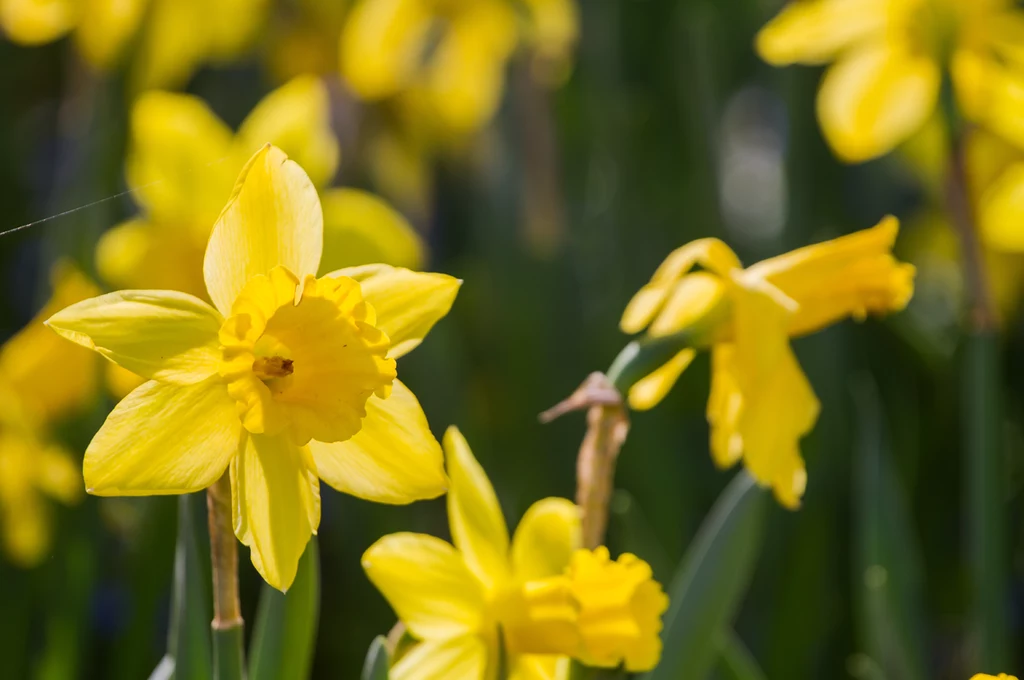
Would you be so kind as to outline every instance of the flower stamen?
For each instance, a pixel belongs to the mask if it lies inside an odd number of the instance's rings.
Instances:
[[[289,376],[294,372],[293,364],[293,360],[278,356],[269,356],[271,357],[260,356],[255,359],[252,366],[252,370],[256,377],[265,382],[267,380]]]

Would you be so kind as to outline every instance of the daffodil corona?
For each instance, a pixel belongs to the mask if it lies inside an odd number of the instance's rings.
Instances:
[[[554,498],[542,499],[527,510],[511,542],[494,490],[462,435],[453,426],[445,435],[444,446],[451,484],[448,497],[448,512],[454,546],[429,535],[402,533],[382,537],[364,553],[363,565],[371,581],[381,590],[417,643],[394,663],[389,676],[394,680],[494,679],[504,649],[510,680],[560,680],[566,677],[569,657],[591,665],[641,671],[655,667],[660,656],[660,619],[668,601],[646,563],[630,554],[611,562],[607,549],[580,550],[579,510],[569,500]]]
[[[683,346],[671,360],[632,386],[628,396],[632,409],[649,409],[664,397],[701,348],[712,350],[712,383],[707,408],[713,458],[719,466],[729,467],[741,458],[758,483],[772,487],[777,498],[785,507],[798,507],[807,479],[798,441],[815,425],[820,405],[790,346],[789,338],[809,334],[845,318],[863,319],[869,314],[885,314],[903,309],[913,293],[914,267],[897,261],[890,253],[899,228],[896,219],[889,216],[873,228],[766,260],[743,270],[736,255],[721,241],[704,238],[677,249],[663,262],[650,281],[630,300],[621,320],[622,331],[634,334],[646,328],[648,337],[659,338],[679,334]],[[691,271],[698,264],[704,269]]]
[[[794,0],[756,36],[759,54],[772,65],[833,63],[826,72],[818,93],[817,114],[825,136],[841,159],[853,163],[883,155],[918,131],[933,113],[938,103],[944,68],[949,68],[959,105],[968,117],[1000,133],[1024,138],[1024,127],[1019,112],[1024,71],[1024,56],[1018,39],[1024,16],[1010,0]]]
[[[451,306],[461,282],[442,274],[422,274],[378,264],[317,276],[323,240],[322,213],[316,190],[305,172],[276,147],[266,145],[247,163],[210,236],[202,270],[213,307],[195,297],[174,291],[119,291],[81,302],[53,315],[47,324],[58,333],[149,379],[117,405],[86,451],[84,469],[87,490],[98,495],[178,494],[206,489],[228,471],[231,479],[234,534],[251,549],[252,561],[268,583],[284,591],[292,583],[300,556],[320,520],[319,478],[340,490],[378,502],[405,503],[442,494],[447,486],[441,451],[413,394],[396,379],[395,360],[415,347]]]

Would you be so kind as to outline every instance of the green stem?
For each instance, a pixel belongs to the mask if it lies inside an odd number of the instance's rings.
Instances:
[[[241,615],[238,588],[237,543],[232,529],[231,490],[229,475],[226,471],[224,476],[207,490],[208,513],[213,581],[214,607],[213,631],[214,675],[215,680],[244,680],[246,675],[243,661],[244,633],[244,623]]]

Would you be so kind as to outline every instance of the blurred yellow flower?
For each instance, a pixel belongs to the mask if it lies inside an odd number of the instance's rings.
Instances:
[[[652,580],[649,565],[629,554],[612,563],[605,547],[592,552],[579,549],[581,534],[578,508],[567,499],[547,498],[529,507],[511,541],[494,489],[459,431],[452,426],[445,435],[444,448],[451,484],[447,501],[453,545],[429,535],[401,533],[381,537],[363,556],[363,566],[374,585],[383,593],[418,644],[394,662],[390,676],[393,680],[478,679],[493,677],[504,649],[511,680],[563,680],[566,676],[570,656],[594,665],[614,667],[624,663],[631,670],[651,669],[660,658],[660,617],[668,602],[659,585]]]
[[[1004,134],[1013,134],[1024,140],[1024,121],[1019,106],[1024,99],[1024,55],[1019,38],[1024,30],[1024,16],[1010,0],[793,0],[758,33],[756,44],[760,56],[773,65],[830,63],[818,92],[817,113],[826,138],[841,160],[855,163],[883,155],[921,128],[935,109],[939,99],[943,68],[949,67],[960,108],[971,119]]]
[[[984,674],[976,674],[972,676],[971,680],[1018,680],[1015,676],[1008,675],[1008,674],[1001,673],[997,676],[990,675]]]
[[[850,316],[861,321],[868,313],[883,314],[903,309],[913,293],[914,267],[899,262],[890,254],[899,228],[896,219],[888,216],[873,228],[787,253],[743,269],[735,254],[722,241],[704,238],[677,249],[662,263],[650,281],[632,299],[623,314],[620,328],[630,334],[646,329],[652,339],[685,333],[687,347],[656,371],[641,379],[628,392],[630,407],[647,410],[661,401],[700,349],[712,349],[712,383],[707,408],[713,458],[720,467],[729,467],[742,457],[749,472],[762,485],[772,487],[779,502],[790,508],[798,507],[807,479],[798,444],[818,418],[819,404],[790,347],[789,338],[809,334]],[[698,264],[704,269],[691,271]]]
[[[201,64],[228,60],[238,56],[248,47],[264,19],[268,0],[0,0],[0,28],[15,42],[27,45],[50,43],[73,31],[77,48],[91,65],[101,70],[112,67],[132,40],[139,38],[133,78],[139,89],[181,87]]]
[[[459,134],[474,131],[490,120],[500,104],[507,62],[519,43],[531,44],[539,58],[558,63],[554,71],[564,70],[578,33],[578,16],[573,0],[530,0],[525,3],[525,22],[517,16],[517,7],[507,0],[454,0],[438,2],[427,0],[359,0],[347,18],[340,41],[341,74],[358,96],[371,101],[400,95],[416,103],[416,109],[439,121],[443,129]]]
[[[251,549],[252,561],[267,582],[283,591],[292,583],[300,557],[320,518],[319,478],[341,491],[383,503],[405,503],[442,494],[447,486],[440,449],[413,394],[396,379],[395,360],[417,346],[436,321],[448,312],[461,282],[442,274],[423,274],[383,265],[344,269],[316,279],[323,243],[323,215],[310,177],[278,148],[268,145],[249,160],[211,234],[202,269],[212,306],[196,297],[175,291],[126,290],[86,300],[56,314],[46,323],[58,333],[149,379],[116,406],[85,452],[84,472],[87,490],[98,495],[180,494],[206,489],[230,470],[235,535]]]

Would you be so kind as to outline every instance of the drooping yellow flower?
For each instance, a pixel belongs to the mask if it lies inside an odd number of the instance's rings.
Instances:
[[[91,65],[99,69],[111,68],[134,39],[138,42],[133,79],[139,89],[172,88],[184,85],[197,68],[204,63],[224,61],[239,56],[250,44],[265,15],[268,0],[0,0],[0,27],[12,41],[27,45],[37,45],[51,42],[73,32],[77,48]]]
[[[794,0],[758,34],[756,44],[760,56],[773,65],[830,63],[818,93],[817,114],[826,138],[839,157],[848,162],[859,162],[885,154],[922,127],[938,104],[943,69],[949,67],[960,106],[968,117],[1002,134],[1014,129],[1024,136],[1019,107],[1024,61],[1019,36],[1024,27],[1024,16],[1010,0]]]
[[[308,175],[276,147],[266,145],[244,167],[232,195],[213,228],[202,267],[212,307],[196,297],[175,291],[127,290],[100,296],[66,308],[46,322],[55,331],[148,379],[116,406],[86,450],[84,469],[87,490],[98,495],[180,494],[207,488],[230,471],[235,534],[251,551],[252,561],[268,583],[283,590],[292,583],[300,556],[320,519],[319,478],[339,490],[377,502],[405,503],[442,494],[447,486],[441,451],[412,392],[396,379],[395,360],[415,347],[450,307],[461,282],[446,275],[417,273],[384,265],[344,269],[316,279],[323,242],[322,213],[316,190]]]
[[[632,334],[647,328],[647,336],[657,338],[685,332],[688,344],[670,361],[631,387],[628,397],[632,409],[649,409],[661,401],[700,349],[712,350],[712,384],[707,408],[713,458],[720,467],[729,467],[741,458],[759,484],[772,487],[779,502],[792,509],[798,506],[806,484],[806,473],[798,444],[817,419],[819,404],[790,347],[789,338],[809,334],[848,317],[860,320],[871,314],[883,314],[903,309],[912,295],[914,267],[897,261],[890,253],[899,228],[896,219],[888,216],[873,228],[787,253],[743,269],[733,251],[716,239],[700,239],[676,250],[663,262],[650,281],[633,297],[622,316],[621,329]],[[696,264],[704,269],[691,271]]]
[[[443,440],[451,486],[448,497],[449,520],[454,546],[432,536],[407,533],[392,534],[377,541],[362,557],[365,571],[418,642],[408,653],[396,660],[389,676],[395,680],[485,679],[495,677],[503,646],[511,680],[561,680],[566,677],[570,656],[594,665],[614,667],[624,663],[631,671],[653,668],[660,656],[660,617],[668,602],[645,562],[626,554],[613,563],[604,547],[592,552],[578,549],[581,539],[578,508],[567,499],[547,498],[528,508],[511,541],[494,490],[461,433],[452,426]]]
[[[472,132],[491,119],[500,104],[507,62],[520,41],[530,42],[541,57],[564,62],[576,39],[578,28],[576,9],[571,0],[531,0],[524,4],[528,14],[522,34],[514,5],[507,0],[457,0],[442,2],[423,0],[360,0],[353,8],[344,27],[340,42],[341,73],[350,87],[363,99],[379,100],[400,94],[416,102],[416,108],[441,123],[441,127],[456,133]]]

